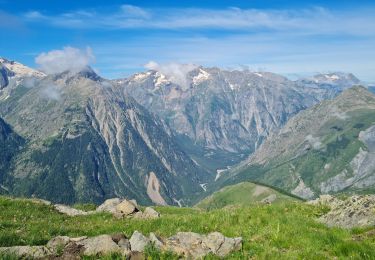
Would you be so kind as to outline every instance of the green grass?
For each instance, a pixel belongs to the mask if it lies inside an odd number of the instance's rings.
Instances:
[[[227,259],[247,259],[252,257],[258,259],[332,259],[336,257],[340,259],[375,259],[375,237],[365,237],[362,241],[354,241],[352,236],[364,233],[367,229],[356,229],[352,231],[336,228],[328,228],[314,220],[328,209],[316,207],[299,202],[288,201],[270,205],[255,204],[251,207],[237,207],[207,211],[201,209],[166,207],[155,207],[162,215],[160,219],[150,220],[126,219],[122,220],[115,219],[109,214],[98,214],[86,216],[70,217],[58,213],[48,206],[33,203],[28,200],[14,199],[0,197],[0,246],[27,245],[43,245],[51,238],[58,235],[77,236],[91,236],[121,232],[130,237],[136,229],[146,235],[151,231],[162,237],[168,237],[180,231],[189,231],[206,234],[214,231],[218,231],[229,237],[242,236],[244,240],[243,251],[231,254]],[[168,253],[161,253],[151,249],[148,253],[151,259],[170,259]],[[206,259],[214,259],[213,255]]]
[[[200,208],[209,209],[215,209],[222,208],[229,205],[246,206],[250,206],[255,203],[260,202],[272,194],[276,195],[276,200],[272,203],[277,203],[288,200],[298,200],[295,198],[281,193],[269,187],[263,186],[248,182],[243,182],[235,185],[227,186],[216,192],[199,202],[196,206]]]

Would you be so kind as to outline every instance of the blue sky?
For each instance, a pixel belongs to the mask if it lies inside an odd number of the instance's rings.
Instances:
[[[102,75],[109,78],[125,77],[135,72],[145,70],[144,65],[152,60],[160,64],[175,63],[190,63],[227,68],[237,68],[245,66],[253,70],[267,70],[291,76],[308,75],[313,73],[339,71],[354,72],[361,80],[375,82],[375,1],[332,0],[328,1],[203,1],[137,1],[82,1],[0,0],[0,29],[2,33],[0,44],[0,56],[19,61],[33,67],[38,67],[35,58],[42,53],[65,48],[69,46],[81,49],[85,54],[89,48],[91,65]]]

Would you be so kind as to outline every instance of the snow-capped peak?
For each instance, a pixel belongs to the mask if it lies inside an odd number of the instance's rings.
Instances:
[[[133,76],[133,80],[137,81],[141,81],[145,79],[150,75],[151,75],[151,73],[149,70],[148,72],[142,73],[138,73]]]
[[[6,68],[10,71],[14,73],[14,77],[22,77],[26,76],[31,77],[36,77],[41,78],[46,76],[44,73],[31,68],[24,65],[20,63],[13,61],[8,60],[4,58],[0,58],[0,64]]]
[[[161,85],[170,83],[170,82],[165,75],[159,72],[156,72],[154,82],[156,87],[157,87]]]
[[[206,71],[201,68],[199,70],[198,76],[197,74],[194,78],[193,76],[193,82],[194,84],[198,84],[204,81],[209,79],[210,78],[210,74]]]

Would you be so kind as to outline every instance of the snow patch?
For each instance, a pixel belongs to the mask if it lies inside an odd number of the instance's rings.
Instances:
[[[205,191],[207,191],[207,183],[202,183],[204,184],[200,184],[201,188]]]
[[[200,83],[209,79],[210,78],[210,74],[204,70],[203,69],[199,69],[199,74],[193,78],[193,83],[196,85]]]
[[[215,182],[216,181],[220,178],[221,174],[227,170],[228,169],[220,169],[216,170]]]
[[[158,87],[162,85],[170,83],[167,79],[165,75],[159,72],[157,72],[155,77],[154,82],[155,86]]]

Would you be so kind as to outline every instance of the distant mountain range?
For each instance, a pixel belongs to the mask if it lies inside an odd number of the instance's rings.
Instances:
[[[231,71],[214,68],[195,67],[178,81],[158,71],[150,71],[136,74],[126,79],[108,80],[97,75],[92,69],[48,75],[8,59],[0,59],[0,144],[3,148],[0,161],[0,192],[19,196],[38,197],[62,203],[89,202],[99,203],[108,198],[115,197],[135,198],[142,204],[167,204],[182,205],[191,204],[209,190],[230,179],[232,184],[245,170],[243,161],[259,168],[265,162],[258,158],[273,159],[274,148],[264,148],[286,127],[302,115],[308,115],[307,109],[321,102],[330,106],[325,99],[331,99],[360,81],[351,74],[336,73],[318,75],[314,78],[292,81],[282,76],[270,72]],[[308,181],[303,174],[284,174],[282,178],[289,185],[280,185],[280,179],[268,181],[271,175],[262,170],[265,176],[253,178],[303,197],[307,194],[314,195],[324,192],[337,192],[343,189],[330,189],[329,179]],[[219,175],[228,167],[233,167],[233,174]],[[356,129],[363,131],[371,125],[371,121]],[[303,192],[293,191],[303,181]],[[312,131],[310,140],[316,140],[316,133]],[[255,152],[250,162],[245,158]],[[288,152],[294,156],[294,150],[288,148]]]
[[[228,183],[249,180],[265,183],[282,189],[303,198],[310,199],[322,194],[333,193],[374,193],[375,187],[375,96],[363,87],[353,87],[346,90],[332,100],[325,101],[302,112],[290,119],[286,125],[267,139],[258,150],[239,166],[223,174],[217,182],[224,186]]]
[[[256,150],[266,137],[272,132],[283,126],[289,118],[301,111],[325,99],[332,98],[343,90],[360,82],[353,75],[340,73],[334,74],[318,75],[311,79],[292,81],[282,76],[270,72],[233,71],[223,70],[216,68],[207,68],[199,67],[187,73],[184,86],[177,84],[158,71],[151,71],[137,74],[127,79],[115,80],[118,85],[124,88],[125,93],[129,95],[151,112],[159,116],[172,128],[179,138],[179,142],[198,164],[210,170],[227,167],[241,161],[249,154]]]

